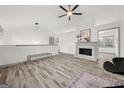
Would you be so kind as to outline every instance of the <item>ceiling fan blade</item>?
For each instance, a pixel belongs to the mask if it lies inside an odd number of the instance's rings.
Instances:
[[[60,8],[66,12],[68,12],[64,7],[60,5]]]
[[[73,13],[73,15],[82,15],[82,13]]]
[[[66,16],[68,14],[62,14],[64,15],[58,16],[58,18]]]
[[[76,5],[72,10],[73,11],[80,5]]]
[[[71,5],[67,5],[69,6],[69,12],[70,10]]]
[[[69,20],[70,22],[71,18],[69,15]]]

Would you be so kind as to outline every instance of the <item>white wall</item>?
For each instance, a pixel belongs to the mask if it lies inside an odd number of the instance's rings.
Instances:
[[[124,21],[121,21],[121,26],[120,26],[121,28],[120,31],[121,29],[120,34],[120,56],[124,57]]]
[[[59,42],[60,50],[60,52],[68,53],[71,54],[69,53],[74,54],[76,53],[76,43],[77,39],[76,36],[77,32],[75,31],[71,32],[63,33],[60,35],[59,36],[60,41],[59,39],[60,44]]]
[[[80,30],[87,29],[91,28],[91,40],[92,42],[96,42],[97,40],[97,33],[95,29],[95,22],[92,18],[90,19],[89,17],[89,20],[83,20],[75,25],[76,26],[69,29],[66,29],[66,32],[64,33],[59,34],[58,36],[60,40],[60,44],[59,42],[60,48],[60,52],[62,52],[72,54],[76,54],[76,44],[77,40],[76,35],[79,34],[80,34]],[[71,31],[72,28],[75,28],[75,30]]]
[[[7,45],[1,45],[0,48],[0,66],[9,64],[18,63],[24,61],[28,60],[27,59],[27,55],[35,54],[44,53],[48,52],[53,54],[54,55],[58,54],[58,46],[21,46]]]
[[[70,53],[71,54],[75,54],[75,44],[76,40],[74,39],[76,39],[76,35],[78,32],[78,35],[80,31],[78,31],[83,29],[90,28],[91,28],[92,32],[91,39],[92,42],[96,42],[97,40],[97,31],[100,30],[110,28],[116,27],[120,27],[120,56],[124,57],[124,20],[120,21],[119,21],[111,23],[101,25],[97,26],[94,26],[94,22],[92,20],[90,23],[90,21],[85,24],[83,23],[81,23],[76,26],[77,30],[76,28],[75,32],[73,32],[61,34],[58,35],[60,39],[60,52]],[[82,26],[80,25],[82,24]]]
[[[26,61],[27,55],[33,54],[44,53],[49,52],[55,54],[53,55],[58,54],[58,47],[56,46],[51,46],[47,45],[49,44],[49,37],[51,34],[51,33],[47,31],[47,30],[42,27],[35,28],[34,26],[28,26],[10,25],[12,26],[8,25],[6,26],[2,26],[2,27],[4,31],[4,37],[1,41],[0,39],[0,66],[3,65],[4,65]],[[35,46],[15,46],[17,45],[37,45]]]
[[[16,45],[31,44],[48,44],[49,42],[49,37],[50,33],[41,27],[40,26],[37,30],[34,26],[19,26],[13,25],[15,26],[11,25],[12,26],[6,25],[8,26],[2,26],[2,27],[4,31],[4,39],[2,40],[0,40],[0,45]]]

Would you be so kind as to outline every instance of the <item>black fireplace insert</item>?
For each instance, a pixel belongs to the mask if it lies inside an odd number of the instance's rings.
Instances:
[[[84,55],[92,56],[92,49],[86,48],[79,48],[79,54]]]

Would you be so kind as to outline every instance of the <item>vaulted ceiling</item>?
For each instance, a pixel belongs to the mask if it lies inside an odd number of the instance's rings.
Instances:
[[[118,6],[120,5],[112,6],[113,5],[107,6],[103,6],[105,5],[99,6],[91,5],[89,6],[85,5],[81,5],[75,10],[78,12],[80,12],[84,14],[81,16],[72,16],[72,20],[70,21],[68,21],[68,17],[66,16],[62,18],[56,18],[60,15],[65,13],[62,9],[58,8],[60,7],[56,5],[42,5],[26,6],[22,5],[18,6],[14,6],[10,5],[12,6],[0,6],[0,25],[7,25],[12,26],[10,25],[19,26],[33,26],[35,22],[39,22],[39,25],[44,28],[45,28],[50,31],[55,31],[62,30],[66,28],[72,27],[76,25],[81,22],[87,22],[85,21],[93,19],[96,25],[103,24],[109,22],[117,21],[123,19],[124,14],[123,9],[124,11],[124,6]],[[65,8],[68,6],[64,6]]]

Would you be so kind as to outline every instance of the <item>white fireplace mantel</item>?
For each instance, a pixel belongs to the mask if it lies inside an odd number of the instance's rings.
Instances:
[[[93,61],[97,61],[98,59],[98,47],[97,42],[76,42],[76,57],[77,57],[89,60]],[[81,48],[92,49],[92,56],[87,55],[79,54],[79,48]]]

